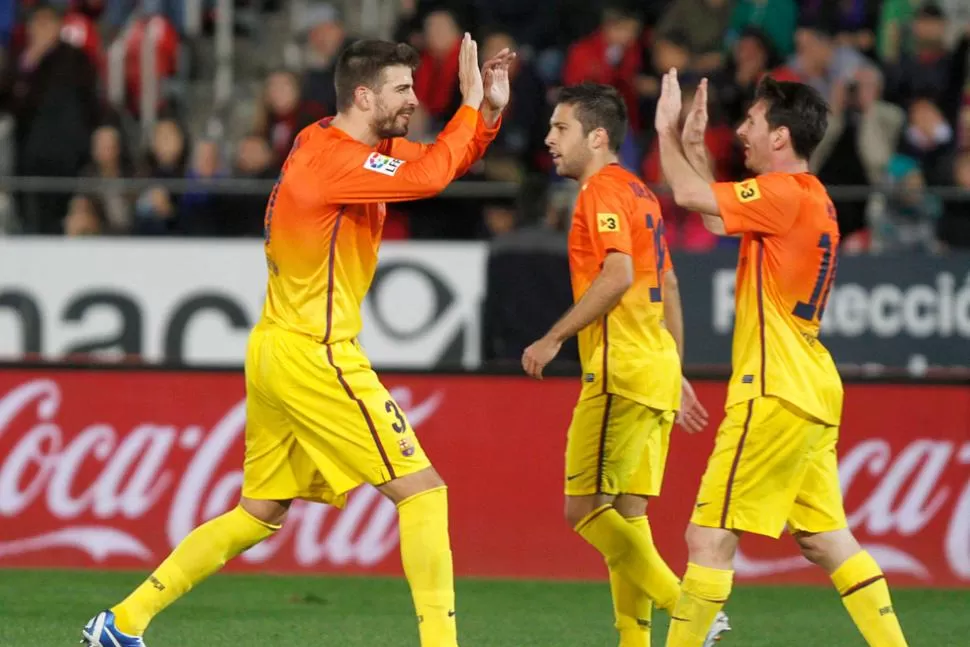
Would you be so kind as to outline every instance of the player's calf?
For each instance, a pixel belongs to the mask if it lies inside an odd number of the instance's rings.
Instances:
[[[906,642],[894,610],[885,576],[876,562],[858,543],[849,529],[844,528],[835,531],[818,533],[797,532],[795,538],[805,557],[826,570],[839,593],[845,607],[870,647],[904,647]]]
[[[403,568],[411,590],[419,625],[421,647],[457,647],[456,614],[452,555],[449,538],[447,488],[444,482],[433,468],[427,468],[418,472],[400,477],[380,486],[379,490],[398,505],[400,546]]]
[[[671,622],[666,645],[670,647],[699,647],[712,644],[721,631],[728,629],[726,619],[721,610],[729,597],[733,586],[733,559],[737,549],[739,538],[735,531],[719,528],[706,527],[690,523],[686,535],[689,554],[688,566],[681,584],[680,595],[671,615]],[[723,629],[718,626],[723,622]]]

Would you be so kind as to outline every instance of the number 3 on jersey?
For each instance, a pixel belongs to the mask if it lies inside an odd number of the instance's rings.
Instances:
[[[648,214],[646,223],[648,230],[652,231],[656,263],[656,269],[657,287],[650,287],[650,302],[662,302],[662,284],[666,253],[667,251],[665,243],[665,226],[662,218],[655,221],[652,215]]]
[[[831,237],[827,232],[820,236],[818,246],[822,251],[821,260],[815,284],[809,302],[798,302],[793,310],[793,315],[807,321],[821,321],[836,273],[837,265],[837,256],[833,247]]]

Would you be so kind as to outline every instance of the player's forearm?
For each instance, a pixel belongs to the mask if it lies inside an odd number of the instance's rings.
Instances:
[[[679,134],[672,130],[658,132],[662,171],[673,193],[675,202],[681,207],[701,213],[706,228],[716,234],[724,235],[725,231],[711,187],[712,182],[705,179],[688,159],[683,149]]]
[[[480,110],[481,115],[486,127],[490,129],[495,128],[498,123],[502,113],[502,110],[490,107],[487,101],[482,103]]]
[[[626,276],[618,272],[602,272],[594,281],[580,299],[548,332],[547,336],[560,343],[574,336],[580,331],[609,312],[620,300],[632,283],[632,275]]]
[[[675,342],[679,357],[683,362],[684,354],[684,330],[683,313],[677,277],[672,271],[665,274],[664,285],[664,311],[665,325]]]
[[[683,150],[688,162],[697,174],[701,176],[709,185],[715,181],[710,162],[710,158],[705,145],[702,141],[701,143],[684,143]]]

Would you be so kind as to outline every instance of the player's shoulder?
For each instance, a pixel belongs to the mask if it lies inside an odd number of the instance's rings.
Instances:
[[[584,192],[594,196],[607,196],[611,199],[616,200],[628,205],[632,205],[632,201],[638,198],[657,199],[638,176],[618,164],[612,164],[605,167],[591,177],[583,188]]]

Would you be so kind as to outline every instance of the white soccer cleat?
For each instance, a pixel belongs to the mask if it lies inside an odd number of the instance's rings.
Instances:
[[[141,637],[125,634],[115,627],[115,617],[113,612],[105,610],[99,613],[86,624],[82,630],[82,637],[81,644],[85,647],[146,647]]]
[[[713,647],[722,639],[722,634],[731,630],[728,620],[728,616],[722,611],[719,611],[715,618],[704,642],[702,647]]]

